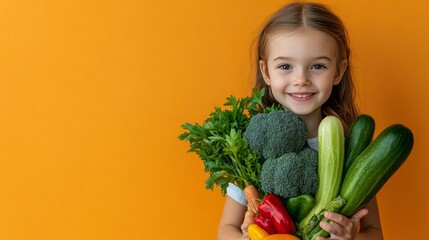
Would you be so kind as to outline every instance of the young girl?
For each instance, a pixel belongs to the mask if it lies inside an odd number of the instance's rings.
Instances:
[[[257,62],[256,87],[265,89],[267,93],[264,100],[264,104],[278,103],[297,114],[304,122],[307,128],[309,145],[316,149],[318,126],[324,116],[333,115],[341,119],[346,131],[358,114],[354,101],[354,87],[350,70],[350,52],[346,31],[340,19],[323,5],[312,3],[292,3],[281,9],[270,18],[261,31],[257,44],[256,58]],[[330,239],[383,239],[376,199],[374,199],[350,218],[334,213],[326,213],[325,217],[332,222],[323,222],[319,225],[330,234]],[[248,239],[247,229],[251,219],[244,218],[247,209],[243,191],[234,185],[230,184],[218,230],[218,240],[231,240]]]

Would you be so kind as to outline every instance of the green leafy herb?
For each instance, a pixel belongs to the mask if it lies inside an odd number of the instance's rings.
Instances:
[[[204,163],[204,170],[210,174],[206,182],[206,188],[212,190],[214,185],[220,186],[222,194],[225,194],[229,183],[233,183],[242,189],[247,185],[252,184],[262,193],[259,179],[262,167],[262,158],[250,149],[247,141],[242,135],[248,125],[251,117],[262,112],[266,113],[279,110],[282,108],[278,105],[266,107],[262,104],[262,98],[264,95],[264,91],[254,89],[252,97],[237,98],[233,96],[229,96],[224,104],[225,108],[216,107],[202,125],[186,123],[180,126],[187,131],[179,135],[179,140],[189,141],[190,145],[189,152],[193,152],[197,154]]]

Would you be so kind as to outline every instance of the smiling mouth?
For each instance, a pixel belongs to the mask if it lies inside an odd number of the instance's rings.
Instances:
[[[313,93],[299,94],[293,93],[288,94],[295,98],[298,98],[303,99],[311,97],[311,96],[315,94]]]

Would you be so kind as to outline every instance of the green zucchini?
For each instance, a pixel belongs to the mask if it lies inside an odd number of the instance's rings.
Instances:
[[[375,129],[375,122],[373,118],[369,115],[365,114],[361,114],[354,120],[348,131],[345,141],[345,153],[344,168],[343,175],[345,175],[353,162],[356,158],[372,141]]]
[[[316,192],[315,198],[316,204],[299,224],[298,228],[303,238],[301,239],[306,239],[308,234],[314,227],[310,219],[316,214],[323,210],[329,203],[337,197],[341,186],[343,166],[344,166],[344,132],[342,123],[336,116],[327,116],[320,123],[318,131],[318,166],[319,186]]]
[[[410,129],[403,125],[399,124],[394,124],[383,130],[379,135],[355,160],[346,174],[341,187],[340,194],[347,202],[345,206],[341,209],[340,213],[346,216],[350,216],[370,201],[388,180],[399,168],[407,158],[412,150],[414,141],[413,134]]]

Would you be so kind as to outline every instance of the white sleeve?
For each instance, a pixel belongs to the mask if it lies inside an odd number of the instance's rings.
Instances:
[[[318,137],[313,137],[315,138],[307,139],[307,141],[308,143],[311,148],[317,151],[318,149]]]
[[[245,206],[247,206],[247,201],[245,198],[245,196],[243,190],[242,190],[234,184],[233,183],[229,183],[229,185],[227,188],[227,195],[239,203]]]

